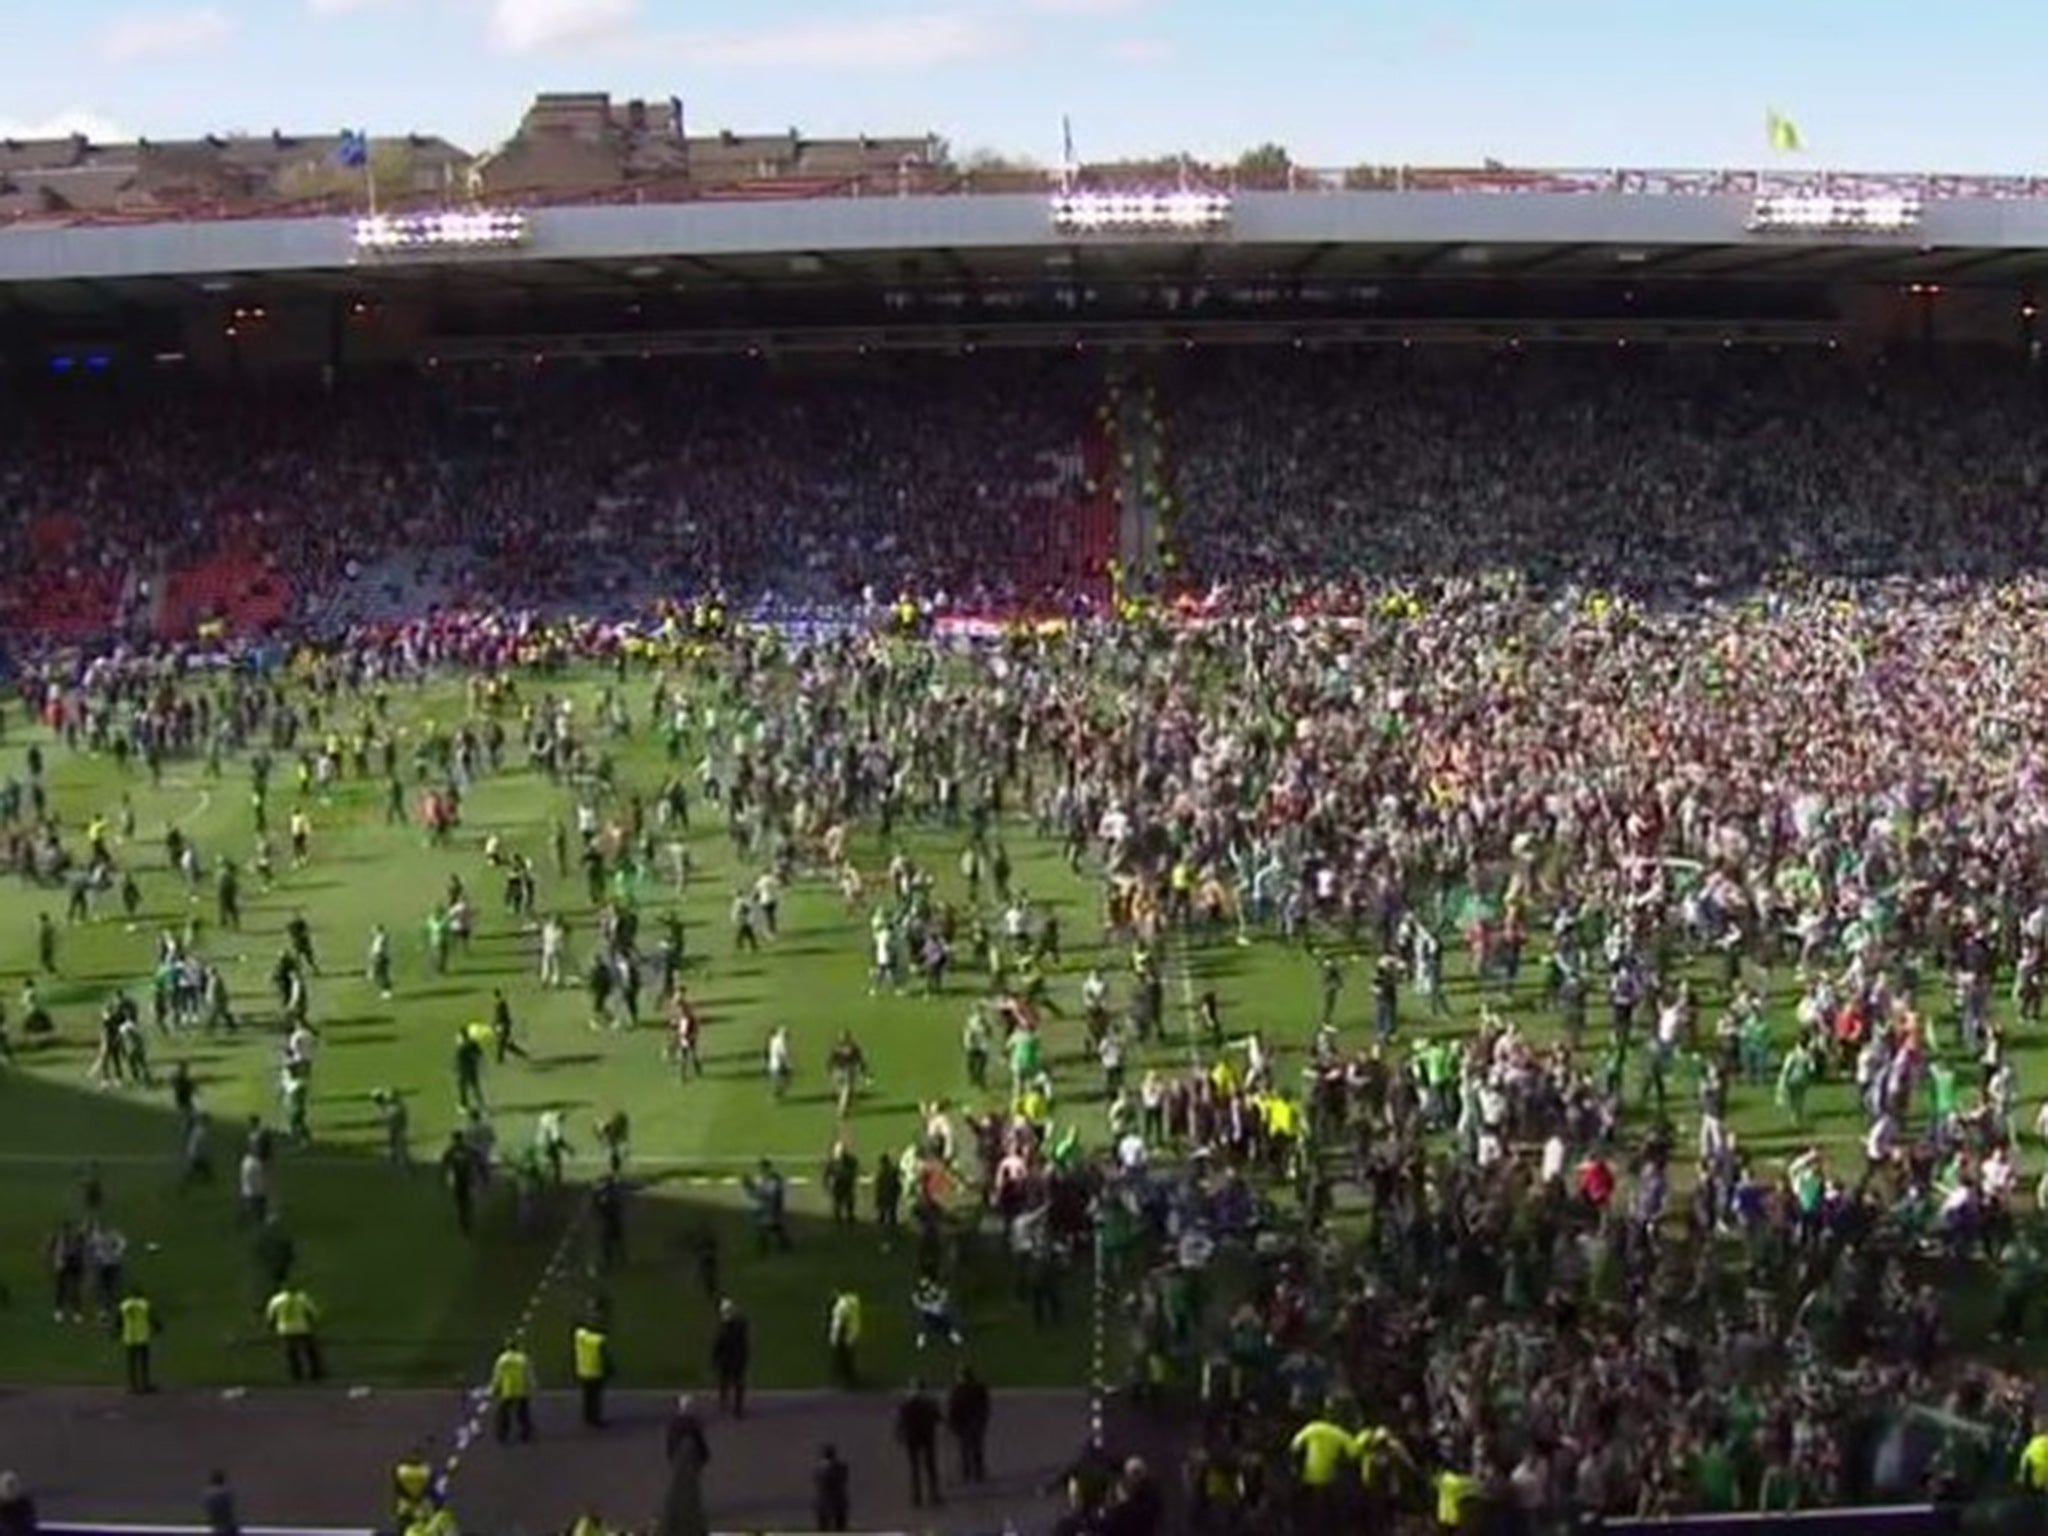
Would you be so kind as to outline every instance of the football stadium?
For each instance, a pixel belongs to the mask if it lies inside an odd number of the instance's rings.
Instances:
[[[2048,282],[2048,178],[1746,170],[1304,167],[1270,147],[1235,162],[967,163],[939,139],[698,134],[676,104],[548,94],[489,156],[423,134],[6,140],[0,167],[0,1532],[601,1532],[1286,1533],[2039,1529],[2048,1508],[2048,1422],[2036,1397],[2048,1160],[2048,403],[2036,295]]]

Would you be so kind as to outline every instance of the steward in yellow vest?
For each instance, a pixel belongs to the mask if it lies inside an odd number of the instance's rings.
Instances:
[[[607,1335],[595,1326],[579,1325],[574,1331],[572,1342],[574,1372],[581,1399],[582,1420],[587,1426],[600,1427],[604,1424],[604,1388],[612,1369]]]
[[[118,1331],[125,1358],[128,1390],[134,1394],[145,1394],[154,1391],[151,1373],[151,1344],[157,1328],[153,1305],[147,1297],[137,1292],[131,1292],[117,1305]]]
[[[494,1362],[490,1384],[494,1410],[496,1441],[504,1444],[516,1428],[521,1441],[531,1441],[533,1437],[531,1402],[534,1389],[534,1371],[531,1358],[517,1343],[507,1345]]]
[[[1459,1529],[1464,1521],[1467,1506],[1477,1499],[1481,1487],[1479,1479],[1475,1476],[1446,1469],[1436,1474],[1436,1522],[1440,1528],[1448,1530]]]
[[[402,1536],[459,1536],[459,1526],[452,1512],[446,1506],[439,1494],[430,1494],[426,1504],[403,1529]]]
[[[392,1476],[394,1527],[402,1532],[406,1531],[428,1512],[432,1483],[432,1469],[424,1454],[417,1450],[409,1453],[395,1465]]]
[[[2048,1493],[2048,1431],[2037,1431],[2027,1440],[2019,1458],[2018,1475],[2021,1485],[2031,1493]]]
[[[308,1293],[298,1287],[286,1286],[271,1297],[266,1307],[266,1318],[284,1347],[288,1373],[292,1381],[320,1380],[325,1373],[315,1332],[320,1311]]]

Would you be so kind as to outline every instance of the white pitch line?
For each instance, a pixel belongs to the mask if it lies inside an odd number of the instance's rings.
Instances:
[[[561,1239],[540,1274],[517,1319],[501,1345],[501,1351],[523,1342],[543,1301],[558,1282],[574,1246],[585,1225],[589,1206],[584,1202],[565,1226]],[[492,1406],[490,1379],[495,1367],[495,1356],[486,1369],[486,1382],[469,1390],[466,1414],[456,1431],[453,1445],[434,1481],[437,1489],[444,1497],[468,1450],[482,1434]]]
[[[1110,1305],[1110,1289],[1104,1252],[1101,1218],[1098,1212],[1094,1242],[1092,1330],[1089,1402],[1090,1431],[1091,1443],[1098,1447],[1106,1444],[1106,1400],[1109,1389],[1107,1378],[1107,1322]]]
[[[693,1156],[634,1156],[628,1163],[628,1173],[635,1169],[666,1170],[708,1170],[701,1178],[683,1181],[737,1186],[742,1180],[738,1175],[712,1175],[708,1171],[723,1168],[752,1168],[765,1156],[773,1163],[807,1163],[817,1155],[813,1152],[782,1154],[732,1154]],[[171,1153],[67,1151],[63,1152],[0,1151],[0,1167],[81,1167],[90,1163],[106,1167],[144,1167],[173,1165],[177,1160]],[[367,1149],[360,1155],[325,1153],[286,1154],[283,1166],[326,1168],[386,1166],[381,1156]],[[564,1160],[573,1167],[605,1167],[608,1159],[601,1155],[580,1155]],[[786,1182],[800,1185],[811,1181],[807,1175],[789,1175]]]
[[[194,807],[185,819],[187,823],[203,818],[210,809],[212,802],[212,790],[202,788]],[[166,834],[174,828],[181,827],[183,823],[167,818],[162,831]],[[167,787],[176,788],[186,787],[173,782]]]

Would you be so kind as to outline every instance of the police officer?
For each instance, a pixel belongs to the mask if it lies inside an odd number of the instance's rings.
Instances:
[[[117,1306],[117,1322],[119,1337],[124,1352],[128,1391],[133,1394],[147,1394],[154,1390],[151,1368],[151,1344],[158,1327],[152,1302],[138,1290],[131,1289]]]
[[[495,1360],[491,1376],[491,1388],[495,1420],[495,1437],[499,1443],[506,1443],[515,1427],[522,1442],[530,1442],[534,1436],[531,1403],[534,1386],[534,1373],[531,1357],[517,1341],[507,1344]]]

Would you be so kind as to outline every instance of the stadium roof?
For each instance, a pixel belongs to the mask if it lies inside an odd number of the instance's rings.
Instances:
[[[2048,197],[1997,189],[2015,184],[1936,187],[1913,228],[1885,233],[1760,232],[1751,226],[1752,197],[1717,182],[1628,191],[1606,184],[1551,183],[1490,196],[1462,189],[1247,192],[1236,195],[1226,226],[1200,233],[1083,234],[1055,227],[1044,193],[787,198],[532,209],[517,249],[365,255],[356,247],[354,219],[327,217],[0,230],[0,303],[61,312],[174,304],[233,290],[354,294],[423,288],[445,295],[883,288],[950,284],[979,289],[1128,280],[1230,283],[1365,283],[1422,278],[1636,282],[1689,280],[2024,285],[2048,280]]]
[[[494,262],[487,266],[298,269],[203,278],[155,275],[53,279],[0,285],[0,307],[66,313],[181,305],[199,296],[246,290],[274,298],[322,293],[340,298],[424,291],[453,300],[615,294],[622,297],[690,289],[872,289],[939,282],[986,290],[1122,280],[1247,285],[1266,283],[1366,284],[1419,279],[1580,282],[1685,279],[1789,282],[1847,280],[1884,283],[2048,282],[2048,251],[1987,248],[1873,252],[1842,247],[1800,246],[1762,253],[1738,245],[1647,248],[1612,244],[1545,244],[1511,247],[1460,244],[1332,244],[1097,246],[1052,263],[1036,248],[851,252],[822,256],[764,253],[623,260],[598,258]]]

